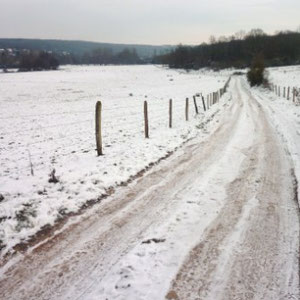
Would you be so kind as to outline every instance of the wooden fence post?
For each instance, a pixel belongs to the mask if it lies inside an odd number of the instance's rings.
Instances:
[[[188,117],[190,116],[188,116],[189,110],[189,100],[190,99],[186,98],[186,104],[185,111],[186,121],[188,121]]]
[[[98,156],[103,155],[102,146],[102,140],[101,123],[101,115],[102,105],[101,101],[97,101],[96,106],[95,118],[96,132],[96,140],[97,154]]]
[[[283,90],[283,98],[287,97],[286,96],[286,87],[284,87]]]
[[[206,109],[209,109],[207,108],[206,108],[205,101],[203,96],[201,96],[202,100],[203,108],[205,113]]]
[[[170,99],[169,102],[169,128],[172,128],[172,99]]]
[[[194,95],[193,97],[195,110],[196,114],[198,114],[198,109],[196,100],[196,96]]]
[[[280,85],[278,88],[278,95],[280,98]]]
[[[293,101],[295,104],[296,91],[295,87],[293,87]]]
[[[147,101],[144,101],[144,120],[145,134],[145,138],[149,138],[149,131],[148,116],[148,108]]]
[[[290,87],[288,87],[287,94],[287,100],[289,100],[290,96]]]
[[[209,98],[207,96],[207,111],[209,108]]]

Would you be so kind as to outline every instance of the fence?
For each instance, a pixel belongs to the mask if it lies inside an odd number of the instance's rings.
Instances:
[[[118,150],[115,146],[119,144],[134,147],[136,141],[141,137],[155,141],[162,136],[166,136],[170,139],[194,127],[192,121],[194,116],[208,111],[214,104],[218,102],[227,89],[229,83],[229,79],[223,88],[204,96],[200,93],[196,94],[189,98],[176,96],[172,99],[163,99],[158,97],[152,97],[150,102],[145,99],[136,99],[129,103],[127,98],[111,102],[108,108],[98,103],[95,117],[95,111],[93,107],[89,108],[90,102],[88,98],[85,103],[87,108],[82,110],[82,104],[73,106],[67,111],[61,111],[61,102],[56,110],[56,103],[52,103],[53,109],[45,100],[40,113],[21,111],[22,104],[15,104],[21,107],[19,116],[10,116],[3,114],[0,118],[1,123],[0,134],[0,155],[4,158],[0,170],[0,176],[18,179],[24,176],[38,176],[49,168],[63,166],[72,160],[77,160],[79,156],[83,156],[87,153],[94,153],[96,149],[96,155],[108,154],[112,157]],[[96,147],[95,146],[95,130],[96,132]],[[105,144],[103,148],[102,139]]]
[[[275,84],[271,84],[270,87],[271,91],[273,91],[278,97],[282,97],[288,100],[290,100],[295,104],[299,105],[300,103],[300,88],[287,86],[288,87],[284,86],[283,87]]]
[[[230,76],[223,88],[220,89],[207,95],[206,100],[202,93],[199,93],[192,96],[194,105],[195,115],[199,115],[199,110],[201,107],[197,101],[200,98],[201,105],[204,112],[208,111],[214,104],[218,103],[223,95],[227,91],[231,78]],[[96,104],[95,125],[96,125],[95,129],[96,137],[96,145],[97,155],[99,156],[103,155],[102,130],[102,104],[100,100]],[[144,135],[145,139],[149,139],[150,135],[149,128],[149,122],[148,101],[144,101],[143,105]],[[168,120],[170,130],[173,126],[173,100],[169,99]],[[185,98],[185,121],[189,121],[190,102],[190,98]]]

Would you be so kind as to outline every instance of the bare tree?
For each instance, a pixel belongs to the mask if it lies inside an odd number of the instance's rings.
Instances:
[[[220,36],[218,40],[218,42],[222,42],[220,43],[224,42],[227,42],[227,38],[224,36]]]
[[[243,30],[239,30],[241,31],[236,32],[234,36],[235,36],[235,39],[239,40],[243,40],[245,38],[246,34],[247,33]]]
[[[252,28],[248,34],[248,36],[252,36],[254,37],[258,36],[262,36],[266,35],[262,29],[258,28],[254,28],[253,30]]]
[[[228,42],[236,40],[236,39],[235,35],[231,35],[227,37],[227,40]]]
[[[213,35],[212,34],[209,38],[209,43],[211,44],[215,44],[216,42],[216,37]]]

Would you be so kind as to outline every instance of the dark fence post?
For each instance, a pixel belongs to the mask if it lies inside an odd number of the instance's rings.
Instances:
[[[202,100],[202,101],[204,112],[206,111],[205,101],[203,96],[201,96]]]
[[[196,96],[194,95],[193,97],[195,109],[196,114],[198,114],[198,109],[196,100]]]
[[[190,99],[186,98],[186,104],[185,111],[186,121],[188,121],[188,117],[190,116],[188,116],[189,108],[189,100]]]
[[[148,108],[147,101],[144,101],[144,120],[145,134],[145,138],[149,138],[149,131],[148,116]]]
[[[101,123],[101,115],[102,105],[101,101],[97,101],[96,106],[95,122],[96,128],[96,140],[97,154],[98,156],[103,155],[102,146],[102,140]]]
[[[169,128],[172,128],[172,99],[170,99],[169,102]]]

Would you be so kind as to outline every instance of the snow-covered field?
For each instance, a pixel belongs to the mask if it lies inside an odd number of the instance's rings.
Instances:
[[[296,200],[296,180],[299,176],[298,151],[300,145],[298,120],[299,106],[278,97],[266,90],[251,88],[244,77],[233,76],[226,94],[219,104],[193,122],[204,124],[196,132],[197,136],[180,147],[172,156],[156,165],[143,176],[91,208],[83,214],[70,218],[67,224],[48,238],[26,251],[26,255],[19,253],[0,267],[0,294],[3,299],[124,299],[205,299],[209,300],[232,299],[299,299],[299,210]]]
[[[107,193],[107,189],[124,182],[154,162],[171,152],[185,141],[199,133],[197,126],[220,108],[216,105],[205,116],[199,99],[200,114],[196,117],[191,97],[198,92],[206,95],[223,87],[232,71],[216,73],[210,71],[186,72],[166,69],[156,66],[106,66],[75,67],[67,66],[56,72],[13,73],[0,75],[0,242],[3,254],[21,241],[25,240],[46,225],[51,224],[67,213],[77,211],[90,200],[94,200]],[[94,118],[95,102],[102,100],[103,110],[103,134],[104,156],[97,157],[95,149]],[[143,130],[143,101],[148,100],[150,131],[150,140],[145,140]],[[168,129],[168,100],[173,98],[173,129]],[[185,122],[185,97],[190,97],[190,122]],[[49,174],[55,169],[59,183],[49,182]]]
[[[271,83],[284,87],[289,87],[287,86],[293,87],[300,88],[300,65],[295,65],[297,66],[278,67],[268,68],[269,75],[269,79]]]

